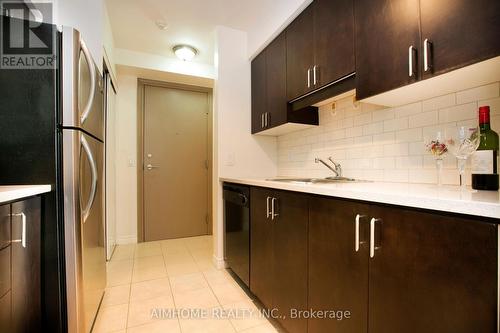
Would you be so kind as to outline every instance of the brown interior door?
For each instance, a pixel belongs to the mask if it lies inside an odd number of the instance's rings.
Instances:
[[[430,67],[423,73],[425,77],[439,74],[496,56],[500,55],[500,0],[480,0],[476,1],[464,0],[442,0],[438,1],[428,0],[420,0],[421,14],[422,42],[428,39],[428,59]]]
[[[374,206],[370,215],[378,219],[375,224],[375,249],[373,258],[369,258],[369,332],[378,333],[416,333],[425,332],[432,333],[453,332],[457,333],[476,332],[497,332],[497,225],[454,217],[381,206]]]
[[[354,40],[354,0],[315,0],[314,5],[314,38],[315,64],[317,68],[318,83],[316,88],[323,86],[355,71]]]
[[[412,83],[419,79],[417,61],[420,56],[419,0],[356,0],[355,5],[356,57],[356,64],[357,98],[362,99]],[[411,77],[409,74],[409,62],[410,46],[413,46],[412,53],[414,73]]]
[[[250,230],[251,234],[250,239],[250,289],[268,309],[272,308],[273,300],[274,259],[273,248],[273,224],[270,218],[267,217],[267,208],[268,196],[270,199],[273,195],[272,190],[252,187],[250,197],[250,210],[251,222]]]
[[[350,318],[341,320],[314,318],[309,319],[307,333],[336,332],[367,333],[368,299],[368,215],[368,206],[348,201],[325,198],[310,198],[309,223],[309,275],[308,308],[319,311],[338,310],[346,310],[350,312]],[[358,223],[356,223],[356,217],[359,213]]]
[[[145,86],[144,101],[144,225],[145,241],[149,241],[201,235],[207,234],[208,194],[208,125],[209,97],[207,92],[199,92],[154,86]]]

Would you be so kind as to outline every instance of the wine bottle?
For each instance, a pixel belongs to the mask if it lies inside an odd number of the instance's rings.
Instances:
[[[490,128],[490,110],[489,106],[480,106],[479,111],[480,141],[479,147],[472,157],[472,188],[478,190],[491,190],[495,191],[499,189],[499,177],[498,173],[499,155],[499,135]]]

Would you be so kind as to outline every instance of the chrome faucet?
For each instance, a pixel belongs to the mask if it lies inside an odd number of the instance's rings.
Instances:
[[[334,161],[332,157],[331,156],[327,159],[335,166],[333,167],[331,166],[322,159],[318,158],[315,158],[315,163],[321,163],[329,169],[335,174],[335,177],[342,177],[342,169],[340,164]]]

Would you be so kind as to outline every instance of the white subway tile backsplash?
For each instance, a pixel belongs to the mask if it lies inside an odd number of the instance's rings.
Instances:
[[[439,123],[446,123],[463,120],[471,119],[475,119],[477,116],[477,102],[471,102],[473,103],[464,104],[451,107],[439,110]]]
[[[337,101],[335,111],[331,105],[320,106],[320,126],[288,134],[278,137],[278,164],[280,176],[315,177],[331,176],[331,172],[322,165],[314,163],[314,158],[331,156],[342,164],[344,176],[375,181],[423,183],[434,183],[438,180],[434,157],[427,153],[424,142],[435,136],[438,130],[444,130],[448,125],[463,124],[471,125],[477,123],[477,108],[481,105],[490,105],[492,129],[500,131],[500,83],[493,84],[433,98],[403,106],[388,108],[362,103],[354,105],[352,97]],[[443,184],[455,184],[459,181],[455,157],[450,154],[445,157],[443,167]],[[471,183],[468,175],[467,182]]]
[[[457,92],[456,97],[456,104],[462,104],[485,99],[493,98],[499,96],[499,82],[495,82],[497,83],[490,84],[463,91]]]
[[[456,104],[456,95],[457,94],[453,93],[451,94],[445,95],[429,99],[422,102],[422,108],[423,112],[440,109],[452,106]]]
[[[415,115],[410,116],[409,119],[409,128],[423,127],[426,126],[434,125],[438,123],[438,112],[436,109],[435,111],[431,111],[422,113]]]

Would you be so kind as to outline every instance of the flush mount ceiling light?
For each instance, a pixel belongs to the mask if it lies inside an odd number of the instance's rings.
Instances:
[[[194,57],[198,52],[194,47],[187,45],[177,45],[173,47],[173,51],[178,58],[184,61],[188,61],[193,59]]]

